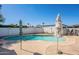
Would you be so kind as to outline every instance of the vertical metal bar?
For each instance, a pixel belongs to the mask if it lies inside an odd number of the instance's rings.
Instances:
[[[57,55],[59,52],[59,38],[58,40],[60,33],[60,28],[58,28],[58,31],[57,35],[58,33],[57,40]]]
[[[58,54],[59,48],[59,42],[58,41],[59,41],[57,36],[57,54]]]
[[[19,35],[21,36],[20,39],[20,48],[22,51],[22,21],[20,19],[19,24],[19,31],[20,29]]]

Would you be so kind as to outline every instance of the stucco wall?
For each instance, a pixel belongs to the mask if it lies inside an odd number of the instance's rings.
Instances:
[[[23,34],[34,33],[54,33],[54,27],[47,27],[37,28],[31,27],[33,28],[24,28],[22,29],[23,33]],[[19,28],[0,28],[0,36],[11,35],[15,35],[19,34]]]
[[[36,28],[33,27],[29,28],[23,28],[22,30],[23,34],[34,33],[50,33],[54,34],[55,30],[55,28],[53,27],[46,27]],[[19,33],[19,28],[0,28],[0,36],[13,35],[18,35]],[[79,28],[68,28],[69,30],[74,29],[74,30],[78,30],[78,35],[79,33]],[[68,32],[65,30],[67,29],[62,29],[64,30],[64,33]]]

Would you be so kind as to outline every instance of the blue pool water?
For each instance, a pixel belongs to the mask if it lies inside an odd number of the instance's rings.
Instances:
[[[22,36],[8,36],[3,38],[6,40],[38,40],[51,41],[56,42],[57,40],[57,39],[61,42],[65,41],[64,40],[63,38],[58,38],[54,36],[48,35],[26,35]]]

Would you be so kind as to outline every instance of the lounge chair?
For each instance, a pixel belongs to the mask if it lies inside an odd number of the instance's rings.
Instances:
[[[9,50],[5,48],[0,47],[0,55],[17,55],[15,51],[13,50]]]
[[[15,51],[14,50],[10,50],[2,47],[3,46],[3,42],[4,41],[0,40],[0,55],[17,55]]]

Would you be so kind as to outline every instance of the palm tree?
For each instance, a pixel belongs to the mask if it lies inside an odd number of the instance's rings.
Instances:
[[[30,23],[27,23],[27,25],[30,25]]]
[[[31,26],[31,24],[29,23],[27,23],[27,26]]]
[[[42,23],[43,27],[45,24],[43,21]]]

